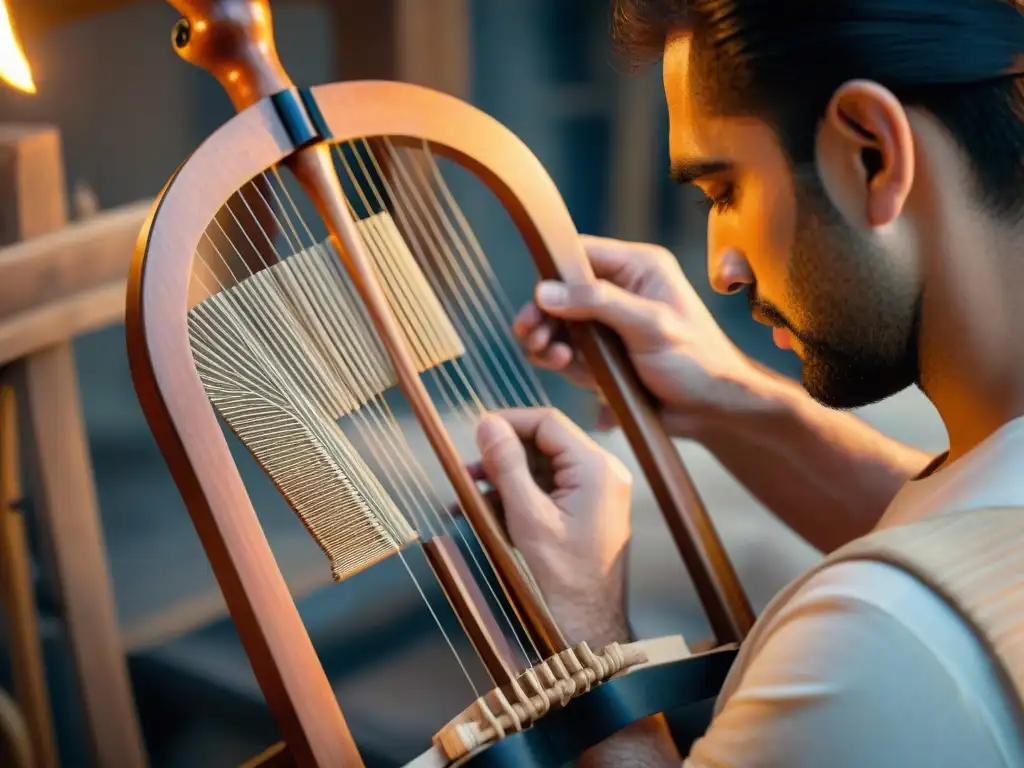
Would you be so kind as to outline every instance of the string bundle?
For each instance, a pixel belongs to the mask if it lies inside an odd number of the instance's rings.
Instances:
[[[341,255],[332,240],[317,237],[280,170],[273,168],[246,185],[211,222],[196,253],[193,271],[195,299],[188,315],[189,339],[200,380],[214,408],[270,477],[326,555],[335,581],[341,581],[416,542],[456,531],[468,549],[474,577],[496,597],[491,563],[474,555],[468,535],[459,530],[388,400],[398,383],[395,370]],[[550,403],[511,334],[513,308],[426,144],[413,157],[383,139],[376,150],[365,140],[334,148],[335,159],[353,190],[346,203],[420,375],[431,384],[448,413],[472,427],[480,415],[494,408]],[[544,664],[543,655],[499,603],[505,633],[516,640],[524,660]],[[381,148],[387,153],[391,181],[380,188]]]

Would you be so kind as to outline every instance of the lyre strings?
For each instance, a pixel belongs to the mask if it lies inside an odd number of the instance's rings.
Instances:
[[[400,550],[417,539],[448,533],[462,538],[472,565],[527,662],[540,662],[540,654],[516,627],[494,590],[493,568],[485,556],[478,556],[435,489],[387,400],[398,380],[367,311],[331,242],[317,237],[277,168],[254,179],[230,200],[208,228],[196,253],[193,292],[199,294],[189,314],[190,339],[200,378],[214,407],[269,475],[327,555],[335,578],[340,580]],[[486,410],[551,402],[510,332],[514,310],[427,144],[413,157],[386,138],[335,146],[336,163],[365,249],[422,376],[449,413],[471,428]]]
[[[380,344],[351,342],[375,340],[370,320],[357,302],[337,254],[328,241],[280,260],[203,301],[190,312],[190,336],[199,374],[211,401],[284,493],[330,558],[335,579],[341,580],[403,546],[416,535],[351,446],[338,421],[397,384],[392,366]],[[358,226],[380,273],[388,275],[386,292],[408,338],[418,341],[412,350],[420,372],[462,355],[462,344],[386,213],[362,220]],[[399,293],[397,275],[407,275],[411,291]]]

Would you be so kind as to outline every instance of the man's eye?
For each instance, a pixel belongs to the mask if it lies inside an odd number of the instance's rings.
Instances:
[[[705,212],[710,213],[714,211],[719,213],[729,209],[733,203],[735,195],[735,187],[732,183],[724,186],[721,190],[714,195],[706,195],[699,200],[698,204]]]

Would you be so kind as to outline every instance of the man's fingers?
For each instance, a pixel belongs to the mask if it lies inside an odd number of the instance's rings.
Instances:
[[[562,457],[575,459],[597,447],[587,434],[558,410],[547,408],[523,408],[498,411],[494,415],[499,416],[522,441],[531,440],[542,453],[552,458]]]
[[[525,344],[527,350],[532,353],[538,353],[544,350],[550,344],[555,332],[555,326],[552,321],[548,320],[541,323],[532,330],[526,339]]]
[[[581,240],[595,275],[599,278],[609,279],[621,285],[621,276],[628,274],[635,275],[662,267],[665,262],[670,262],[675,259],[666,249],[655,245],[594,236],[581,236]]]
[[[570,285],[551,281],[540,282],[536,292],[537,303],[541,310],[553,316],[569,320],[586,321],[596,321],[613,328],[633,352],[651,351],[664,345],[666,341],[666,329],[672,310],[665,304],[640,297],[604,280],[599,280],[592,283]]]
[[[528,302],[520,311],[515,318],[512,325],[513,332],[518,338],[523,339],[527,337],[538,325],[544,321],[545,317],[538,307],[532,302]]]
[[[580,238],[595,274],[599,278],[609,279],[613,277],[628,265],[632,254],[628,244],[619,240],[597,236],[583,235]]]
[[[525,449],[519,435],[510,423],[501,417],[487,414],[478,424],[476,436],[482,464],[488,478],[500,494],[528,493],[537,488],[530,471]]]
[[[531,353],[531,360],[539,367],[550,370],[557,371],[563,371],[569,367],[574,361],[574,353],[571,347],[566,344],[560,342],[556,342],[545,349],[535,353]]]

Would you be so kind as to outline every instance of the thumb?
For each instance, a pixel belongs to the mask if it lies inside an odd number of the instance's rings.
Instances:
[[[511,425],[501,417],[488,414],[483,417],[477,427],[476,437],[484,469],[488,479],[502,497],[507,499],[539,490],[531,474],[525,447]]]
[[[638,296],[609,281],[598,280],[593,282],[568,285],[553,281],[542,281],[536,290],[536,301],[541,310],[560,319],[582,321],[596,321],[609,327],[619,334],[631,352],[638,353],[655,351],[666,345],[666,319],[674,312],[666,304]]]

